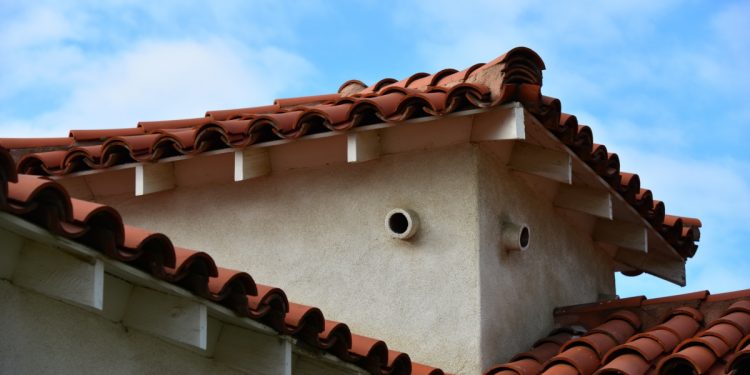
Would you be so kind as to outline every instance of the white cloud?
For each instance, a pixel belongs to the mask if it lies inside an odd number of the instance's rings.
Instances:
[[[698,217],[704,222],[699,252],[688,263],[688,287],[683,289],[645,275],[635,278],[617,277],[620,295],[648,294],[652,297],[708,288],[714,292],[748,288],[750,276],[737,270],[750,268],[742,251],[750,239],[747,227],[750,217],[750,169],[745,154],[736,150],[745,148],[748,134],[744,126],[748,118],[743,99],[748,96],[750,50],[745,29],[750,10],[747,2],[717,4],[689,28],[691,35],[680,35],[672,26],[686,27],[686,23],[676,18],[701,8],[695,3],[638,1],[603,1],[553,2],[524,1],[467,1],[458,6],[444,0],[401,5],[399,20],[402,27],[418,30],[418,49],[433,70],[449,66],[460,68],[491,59],[516,45],[526,45],[538,52],[546,64],[544,93],[561,98],[564,111],[576,114],[580,122],[591,125],[597,143],[605,143],[609,150],[619,154],[624,170],[639,173],[643,186],[652,189],[656,198],[665,201],[668,213]]]
[[[457,67],[467,66],[479,61],[487,61],[502,52],[519,45],[525,45],[539,52],[546,61],[554,61],[558,55],[569,57],[591,50],[618,44],[637,38],[653,29],[651,18],[666,11],[675,1],[606,1],[551,2],[541,1],[499,1],[491,0],[462,2],[458,7],[455,2],[445,0],[434,0],[415,3],[401,3],[395,21],[404,28],[415,29],[422,33],[418,47],[424,55],[427,62],[452,62]],[[432,67],[437,69],[445,67],[440,65]]]
[[[240,44],[216,39],[200,41],[143,41],[125,51],[78,65],[67,73],[75,82],[69,97],[59,108],[28,119],[12,121],[4,136],[66,136],[68,129],[126,127],[132,127],[140,120],[155,120],[203,116],[206,110],[268,104],[281,91],[291,86],[312,72],[312,66],[303,59],[288,52],[270,47],[253,49]]]
[[[750,285],[750,274],[739,270],[750,269],[750,261],[745,254],[750,235],[747,231],[747,224],[750,220],[750,181],[748,177],[749,166],[740,161],[709,159],[698,160],[692,157],[680,157],[676,155],[664,155],[656,151],[623,149],[627,165],[635,166],[644,186],[652,190],[656,199],[664,200],[668,213],[700,218],[703,224],[701,240],[697,254],[687,262],[687,287],[681,288],[659,281],[648,275],[632,278],[617,276],[618,293],[623,296],[643,294],[653,297],[699,290],[709,290],[714,293],[743,289]]]
[[[284,11],[272,3],[254,2],[211,4],[114,1],[103,4],[96,2],[61,2],[33,3],[0,10],[0,15],[11,21],[0,24],[0,69],[8,74],[0,75],[0,124],[4,137],[65,136],[69,129],[88,128],[133,127],[137,121],[202,116],[206,110],[269,104],[280,92],[298,87],[314,70],[307,60],[270,42],[290,38],[293,33],[287,27],[277,27],[302,16],[313,4]],[[262,18],[263,22],[244,22],[249,13]]]

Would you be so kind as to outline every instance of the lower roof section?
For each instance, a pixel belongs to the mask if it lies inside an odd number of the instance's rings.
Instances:
[[[750,289],[713,295],[707,291],[650,299],[642,296],[560,308],[554,312],[559,328],[537,341],[530,350],[516,355],[507,363],[497,365],[486,371],[485,375],[590,374],[609,374],[632,375],[657,374],[671,375],[686,374],[750,374]]]

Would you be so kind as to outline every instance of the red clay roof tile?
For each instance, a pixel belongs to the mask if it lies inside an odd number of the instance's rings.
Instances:
[[[711,295],[706,291],[653,299],[646,299],[641,297],[560,308],[555,310],[556,319],[567,324],[572,320],[580,321],[583,326],[597,325],[580,338],[572,338],[560,347],[560,351],[544,364],[544,371],[536,369],[525,373],[530,375],[558,373],[595,374],[626,374],[631,375],[658,374],[676,375],[681,374],[723,374],[732,371],[737,374],[750,370],[750,289],[734,292]],[[498,374],[508,371],[519,374],[515,369],[519,358],[529,358],[539,364],[546,359],[530,357],[525,352],[513,357],[509,363],[492,366],[485,374]],[[612,338],[619,341],[601,356],[602,349],[608,346]],[[644,331],[637,333],[641,321],[646,322]],[[663,321],[653,321],[658,316],[664,316]],[[704,321],[704,316],[711,317],[709,321]],[[607,339],[603,333],[612,334]]]
[[[0,146],[9,149],[39,148],[56,147],[68,147],[74,145],[75,139],[71,137],[62,137],[58,138],[0,138]]]
[[[144,129],[139,127],[135,128],[110,129],[92,130],[70,130],[70,137],[76,141],[74,142],[99,141],[103,141],[116,136],[127,136],[144,134]]]
[[[292,139],[323,131],[346,131],[352,128],[382,122],[396,122],[418,117],[443,115],[469,109],[486,108],[517,100],[564,144],[572,150],[643,216],[675,249],[684,258],[693,257],[697,248],[701,223],[696,219],[664,215],[664,203],[654,199],[652,192],[642,187],[638,175],[621,171],[618,155],[609,152],[605,146],[594,143],[591,128],[578,123],[575,116],[562,113],[559,100],[541,95],[543,61],[533,50],[518,46],[486,64],[477,64],[461,71],[446,68],[434,74],[416,73],[400,81],[388,77],[369,87],[355,80],[345,82],[337,93],[302,97],[277,99],[273,105],[206,112],[206,117],[177,120],[140,122],[135,129],[71,130],[71,138],[39,139],[3,139],[0,143],[10,147],[20,173],[44,175],[64,175],[82,170],[108,168],[118,164],[137,162],[151,162],[173,155],[191,155],[219,148],[239,147],[279,139]],[[225,120],[245,120],[237,122]]]
[[[275,105],[281,108],[301,106],[306,107],[318,104],[325,103],[332,103],[341,98],[341,96],[338,93],[334,94],[328,94],[309,96],[290,98],[286,98],[273,100]]]

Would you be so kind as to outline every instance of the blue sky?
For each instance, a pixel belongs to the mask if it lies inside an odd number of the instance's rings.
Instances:
[[[515,46],[524,45],[536,50],[547,64],[543,93],[562,99],[563,109],[594,129],[595,140],[620,155],[623,170],[638,172],[643,185],[653,190],[655,197],[666,202],[667,212],[701,218],[704,224],[698,255],[688,262],[688,286],[683,289],[649,276],[617,277],[620,296],[645,294],[651,297],[705,289],[718,292],[750,288],[750,158],[746,153],[750,130],[750,34],[744,24],[750,17],[750,1],[606,1],[551,2],[537,1],[381,1],[215,2],[205,4],[176,1],[50,1],[18,2],[0,1],[0,137],[66,136],[69,129],[132,127],[138,121],[202,116],[206,110],[267,104],[276,98],[334,92],[344,80],[358,79],[371,84],[384,77],[402,78],[419,71],[434,72],[445,67],[464,68],[474,63],[488,61]]]

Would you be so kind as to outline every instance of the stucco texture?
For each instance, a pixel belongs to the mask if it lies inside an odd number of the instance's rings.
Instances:
[[[63,303],[17,287],[4,280],[0,280],[0,331],[2,335],[0,342],[0,374],[193,374],[241,374],[229,368],[187,350],[125,327],[77,307]]]
[[[509,170],[506,165],[514,143],[502,142],[471,143],[386,155],[366,163],[337,163],[273,172],[269,176],[238,182],[229,181],[220,167],[211,168],[211,159],[191,161],[198,179],[191,180],[188,168],[175,169],[178,188],[137,198],[128,193],[100,198],[101,202],[116,206],[128,223],[168,234],[176,244],[209,252],[220,265],[247,271],[260,283],[282,287],[292,301],[322,308],[327,318],[348,323],[355,333],[384,339],[392,349],[408,352],[412,359],[461,374],[476,374],[526,348],[553,328],[553,307],[594,301],[601,296],[614,294],[613,266],[609,256],[594,245],[589,234],[570,224],[551,203],[557,183]],[[391,238],[384,225],[385,215],[395,207],[415,211],[422,227],[409,242]],[[504,220],[529,225],[531,244],[526,252],[504,252],[499,243]],[[232,159],[218,155],[212,162],[226,167]]]
[[[327,318],[348,323],[353,332],[385,340],[392,349],[407,351],[413,360],[461,373],[477,373],[479,364],[480,306],[477,268],[478,262],[477,153],[474,145],[464,144],[445,148],[389,155],[361,164],[336,164],[325,167],[290,170],[246,181],[189,186],[136,198],[131,195],[113,196],[101,201],[115,205],[129,224],[165,233],[178,245],[202,250],[211,254],[219,265],[247,271],[260,283],[282,287],[292,301],[319,307]],[[391,238],[384,226],[385,215],[393,208],[411,209],[418,214],[421,224],[419,232],[409,242]]]
[[[508,361],[512,355],[528,349],[537,338],[545,336],[553,327],[553,308],[561,306],[595,301],[601,296],[614,295],[613,264],[606,252],[595,247],[590,235],[573,226],[553,205],[552,200],[537,192],[545,189],[554,191],[556,183],[510,170],[505,165],[514,144],[501,142],[481,146],[479,160],[480,251],[479,265],[481,302],[481,341],[483,370],[492,365]],[[509,222],[528,225],[530,233],[529,247],[524,251],[506,251],[501,246],[500,233],[504,224]]]

